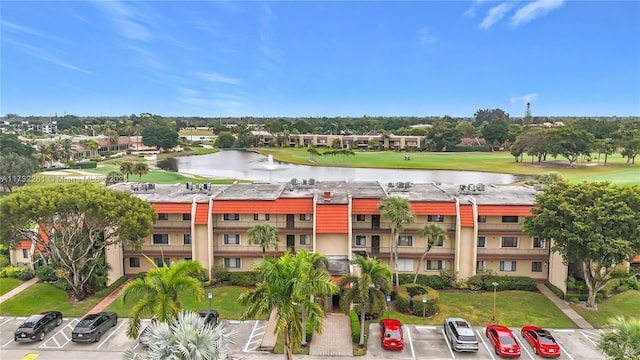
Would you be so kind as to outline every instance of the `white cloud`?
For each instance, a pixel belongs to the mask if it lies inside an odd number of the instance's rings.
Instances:
[[[232,85],[238,85],[243,84],[241,80],[225,76],[220,74],[214,73],[210,73],[196,72],[194,74],[203,80],[210,82],[221,83]]]
[[[535,93],[531,93],[523,96],[517,97],[511,97],[510,102],[512,104],[516,103],[520,103],[524,104],[529,103],[538,98],[539,94]]]
[[[43,60],[62,67],[83,73],[88,74],[94,74],[90,71],[79,67],[62,60],[57,56],[51,52],[44,49],[36,47],[23,43],[10,40],[4,40],[8,43],[10,43],[20,48],[26,53]]]
[[[506,3],[506,2],[494,7],[489,10],[487,14],[479,25],[480,28],[484,29],[488,29],[503,18],[506,14],[513,6],[511,3]]]
[[[531,21],[538,17],[543,16],[554,10],[558,8],[563,4],[564,0],[536,0],[529,3],[521,8],[517,10],[511,19],[511,26],[515,27]]]
[[[133,8],[122,2],[116,1],[100,1],[95,3],[99,8],[108,14],[110,20],[113,22],[115,30],[119,35],[125,38],[142,41],[148,41],[152,39],[151,32],[144,26],[137,21],[142,18],[143,18],[133,10]]]
[[[437,37],[436,37],[430,33],[429,29],[425,27],[418,29],[418,37],[420,40],[421,44],[427,44],[434,43],[437,41]]]
[[[470,7],[470,8],[466,10],[463,14],[463,16],[467,17],[471,17],[471,18],[475,17],[476,14],[475,9],[474,7]]]

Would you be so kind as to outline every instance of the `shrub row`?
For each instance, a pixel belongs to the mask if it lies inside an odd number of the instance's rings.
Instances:
[[[349,313],[350,321],[352,336],[352,342],[358,344],[360,340],[360,325],[359,318],[357,314],[353,309]]]
[[[416,283],[422,285],[432,288],[432,289],[441,290],[446,288],[446,284],[440,276],[436,275],[429,275],[419,274],[416,280]],[[413,283],[414,275],[408,274],[399,274],[399,285]]]
[[[467,281],[467,285],[470,290],[494,290],[493,282],[498,283],[497,290],[515,290],[534,291],[537,287],[535,280],[529,277],[521,276],[506,276],[484,275],[477,275],[470,277]]]
[[[229,277],[229,281],[231,285],[242,286],[247,287],[251,286],[255,286],[257,282],[257,277],[258,273],[254,271],[243,271],[241,272],[231,272]]]
[[[36,276],[32,269],[12,266],[6,266],[0,270],[0,278],[16,278],[20,280],[25,281],[31,279]]]
[[[397,289],[396,306],[397,310],[404,313],[411,313],[417,316],[431,316],[437,314],[439,311],[439,291],[423,285],[413,283],[402,285]],[[426,305],[422,300],[425,296],[427,299]]]
[[[565,293],[560,289],[554,285],[552,284],[547,280],[545,280],[545,285],[557,296],[562,299],[566,298],[565,297]]]
[[[75,162],[69,163],[69,168],[74,169],[84,169],[97,168],[97,162],[93,161],[88,161],[90,162]]]

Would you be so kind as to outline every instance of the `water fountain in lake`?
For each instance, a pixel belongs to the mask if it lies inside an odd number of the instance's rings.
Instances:
[[[267,159],[267,163],[266,167],[268,170],[272,170],[276,169],[276,166],[274,162],[273,157],[271,154],[269,154]]]

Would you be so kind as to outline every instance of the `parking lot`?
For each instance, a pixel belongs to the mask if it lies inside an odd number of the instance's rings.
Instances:
[[[116,326],[107,331],[102,337],[100,341],[95,343],[75,343],[71,341],[71,332],[80,319],[76,318],[64,318],[62,324],[46,334],[45,341],[21,343],[14,341],[14,332],[17,326],[27,318],[24,317],[0,317],[0,359],[21,359],[29,354],[37,354],[36,358],[32,356],[25,358],[52,359],[75,359],[74,354],[81,358],[89,353],[101,353],[110,354],[110,359],[121,358],[121,353],[127,350],[143,351],[138,341],[131,339],[126,335],[129,319],[120,317]],[[247,353],[256,352],[262,340],[267,323],[265,320],[255,321],[230,321],[222,320],[228,331],[233,332],[234,343],[226,343],[223,349],[223,353]],[[150,320],[144,320],[140,328],[144,328]],[[17,357],[12,354],[22,354]],[[94,355],[90,358],[97,359]]]
[[[370,324],[367,357],[391,359],[485,359],[497,360],[502,358],[495,354],[493,346],[486,336],[484,327],[473,327],[479,342],[479,351],[475,353],[461,353],[455,352],[451,349],[441,326],[403,325],[404,341],[404,349],[400,351],[382,349],[380,339],[380,330],[378,324]],[[598,360],[607,358],[596,349],[596,343],[601,333],[601,330],[563,329],[549,329],[561,348],[561,356],[556,359],[563,360]],[[541,359],[543,358],[533,353],[532,348],[521,336],[519,328],[511,328],[522,350],[521,359]]]

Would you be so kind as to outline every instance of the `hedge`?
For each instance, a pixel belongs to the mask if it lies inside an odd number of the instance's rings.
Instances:
[[[349,313],[350,321],[352,336],[352,342],[358,344],[359,344],[360,338],[360,323],[359,318],[357,314],[353,309]]]
[[[440,290],[445,289],[446,287],[445,283],[439,275],[429,275],[419,274],[417,278],[416,283],[435,289]],[[399,281],[400,285],[414,283],[413,279],[415,275],[409,274],[399,274]]]
[[[557,296],[562,299],[565,299],[565,293],[560,289],[554,285],[552,284],[547,280],[544,281],[544,282],[547,287]]]
[[[396,293],[396,308],[399,312],[406,313],[410,311],[410,306],[411,298],[405,285],[402,285],[397,288]]]
[[[81,162],[69,163],[69,168],[74,169],[84,169],[97,168],[97,162],[93,161],[88,161],[90,162]]]
[[[254,271],[243,271],[239,272],[230,272],[229,279],[231,285],[242,286],[246,287],[251,286],[255,286],[257,282],[257,278],[258,274]]]

